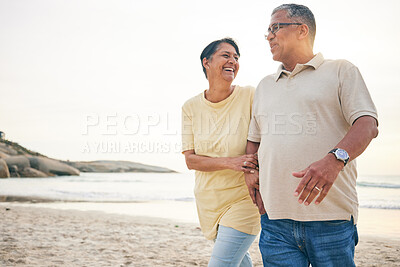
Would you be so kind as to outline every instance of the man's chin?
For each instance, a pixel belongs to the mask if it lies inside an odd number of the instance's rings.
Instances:
[[[275,61],[279,61],[279,56],[275,54],[272,54],[272,59]]]

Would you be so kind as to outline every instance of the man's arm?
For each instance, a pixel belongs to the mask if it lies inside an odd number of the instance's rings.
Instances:
[[[256,204],[259,210],[260,215],[265,213],[265,211],[262,199],[259,190],[259,175],[258,171],[254,173],[245,173],[245,181],[249,191],[250,196],[254,204]],[[253,142],[248,140],[247,143],[246,150],[246,154],[254,154],[258,152],[258,150],[260,143]]]
[[[303,201],[305,205],[309,205],[319,193],[319,197],[316,199],[315,204],[319,204],[326,196],[334,183],[339,173],[344,168],[344,163],[336,159],[336,158],[332,153],[328,153],[324,158],[311,164],[310,166],[303,170],[298,172],[293,172],[293,176],[302,179],[295,191],[294,195],[299,196],[299,200],[300,205]],[[377,122],[376,119],[370,116],[364,116],[357,119],[343,139],[337,144],[336,148],[340,148],[346,150],[350,156],[350,161],[356,158],[363,153],[373,138],[375,138],[378,134]],[[320,193],[315,187],[321,189]]]
[[[254,142],[247,140],[246,150],[246,154],[254,154],[258,152],[258,150],[260,143]]]

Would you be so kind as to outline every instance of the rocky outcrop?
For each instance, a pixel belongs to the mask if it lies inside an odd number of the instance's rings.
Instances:
[[[30,150],[18,144],[8,140],[0,139],[0,178],[15,177],[44,177],[53,176],[74,175],[78,175],[82,172],[104,172],[108,173],[125,172],[151,172],[166,173],[175,172],[175,171],[165,168],[137,163],[128,161],[99,161],[83,162],[61,161],[49,158],[38,153]]]
[[[8,166],[8,168],[10,173],[10,177],[16,177],[20,178],[22,176],[20,176],[18,167],[15,165],[10,165],[12,166]]]
[[[45,177],[52,176],[75,175],[79,175],[79,170],[70,166],[59,161],[43,157],[31,156],[10,156],[4,159],[3,159],[6,163],[11,177]]]
[[[0,178],[9,178],[10,176],[9,170],[6,162],[2,159],[0,159]]]
[[[11,156],[4,159],[10,169],[11,166],[17,166],[17,168],[22,170],[23,169],[27,167],[30,167],[30,163],[28,158],[25,156]]]
[[[0,152],[0,159],[3,159],[9,157],[9,155],[1,151]]]
[[[72,175],[79,175],[79,170],[73,167],[56,160],[51,159],[43,157],[30,157],[29,159],[31,167],[47,174],[51,174],[59,176]]]
[[[33,156],[45,156],[37,152],[32,151],[18,144],[19,143],[12,142],[8,140],[0,139],[0,152],[3,152],[11,156],[21,155],[25,155],[28,156],[28,155]]]
[[[4,164],[0,166],[0,177],[43,177],[67,175],[78,175],[80,174],[79,170],[57,160],[51,159],[44,156],[39,153],[30,150],[16,143],[2,139],[0,141],[0,158]]]
[[[8,155],[14,156],[18,155],[18,152],[16,150],[9,146],[5,143],[0,143],[0,152],[2,152]]]
[[[80,162],[75,162],[65,161],[63,162],[83,172],[101,172],[106,173],[129,172],[146,172],[167,173],[176,172],[166,168],[155,166],[148,165],[127,161],[102,161]]]
[[[29,167],[28,167],[26,168],[25,168],[19,172],[20,177],[40,178],[43,177],[49,177],[49,174],[47,174],[43,172],[33,168]]]

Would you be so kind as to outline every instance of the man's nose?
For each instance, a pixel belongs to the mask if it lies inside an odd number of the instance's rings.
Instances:
[[[269,31],[267,31],[264,36],[266,37],[264,38],[268,41],[272,40],[273,39],[275,35],[273,34]]]

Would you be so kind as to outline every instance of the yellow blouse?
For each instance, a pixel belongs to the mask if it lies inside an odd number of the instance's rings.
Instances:
[[[251,117],[251,110],[255,88],[251,87],[242,87],[236,86],[232,94],[224,100],[217,103],[213,103],[207,100],[202,93],[186,101],[182,108],[182,151],[194,149],[197,155],[212,157],[233,157],[245,154],[249,124]],[[194,190],[201,229],[207,240],[216,238],[218,224],[249,234],[256,235],[260,232],[260,219],[258,210],[250,198],[243,173],[231,170],[223,170],[219,171],[209,172],[195,171],[195,186]]]

